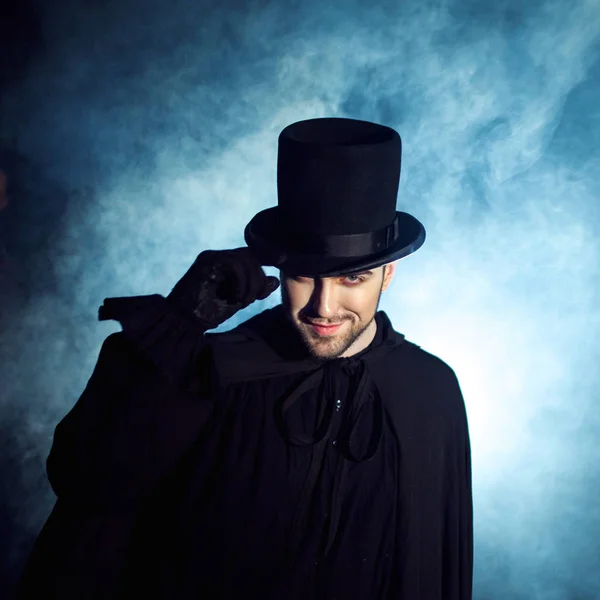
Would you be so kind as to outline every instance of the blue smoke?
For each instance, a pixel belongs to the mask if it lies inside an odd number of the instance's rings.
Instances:
[[[9,204],[0,214],[0,382],[5,550],[3,578],[11,584],[54,500],[43,470],[55,425],[73,405],[89,378],[102,340],[119,326],[95,320],[104,297],[168,292],[202,249],[243,246],[243,227],[257,211],[275,204],[276,135],[289,122],[316,116],[345,116],[381,122],[398,129],[405,145],[398,208],[415,214],[427,226],[428,238],[422,250],[402,262],[381,306],[407,337],[448,362],[458,373],[467,404],[472,436],[476,534],[475,595],[476,599],[579,600],[600,598],[600,513],[596,496],[600,490],[600,418],[597,408],[600,313],[600,7],[596,0],[479,3],[473,1],[341,2],[239,2],[215,6],[188,0],[33,4],[32,55],[3,85],[0,101],[0,166],[9,176]],[[272,297],[240,313],[223,328],[228,328],[279,300]]]

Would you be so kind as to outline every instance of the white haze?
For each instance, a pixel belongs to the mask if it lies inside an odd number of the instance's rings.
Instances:
[[[471,2],[406,2],[401,9],[391,3],[256,3],[210,11],[197,2],[145,3],[143,10],[129,0],[90,13],[69,5],[45,19],[50,51],[0,105],[14,120],[4,124],[2,139],[17,139],[19,150],[70,196],[51,253],[58,283],[22,305],[4,334],[2,350],[3,412],[20,423],[11,452],[24,467],[12,507],[22,540],[37,533],[53,502],[42,467],[55,425],[73,405],[91,373],[101,342],[118,324],[96,322],[96,310],[105,297],[168,292],[202,249],[243,246],[243,227],[257,211],[275,204],[277,134],[289,122],[317,116],[346,116],[382,122],[398,129],[405,145],[398,208],[413,213],[427,225],[427,242],[418,253],[400,262],[395,282],[381,303],[399,331],[455,368],[465,396],[471,429],[476,523],[475,598],[562,600],[600,598],[600,550],[598,385],[599,332],[600,136],[600,6],[598,1],[506,3],[485,9]],[[275,295],[226,323],[225,329],[279,300]]]

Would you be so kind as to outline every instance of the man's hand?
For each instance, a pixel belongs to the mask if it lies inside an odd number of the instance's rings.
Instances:
[[[231,250],[208,250],[200,253],[193,264],[167,297],[167,301],[180,311],[196,317],[205,330],[213,329],[256,300],[266,298],[279,287],[279,280],[275,277],[266,275],[263,270],[259,261],[247,246]]]

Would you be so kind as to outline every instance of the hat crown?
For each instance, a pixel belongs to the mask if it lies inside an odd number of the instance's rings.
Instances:
[[[394,129],[370,122],[343,118],[321,118],[296,122],[286,127],[279,136],[277,174],[278,204],[285,227],[296,231],[319,235],[356,234],[379,230],[388,226],[394,221],[401,166],[401,138]]]
[[[371,122],[342,118],[320,118],[296,122],[284,128],[279,137],[277,172],[278,206],[262,210],[245,226],[244,237],[263,265],[275,266],[285,272],[317,277],[327,277],[374,268],[404,257],[416,251],[424,242],[426,234],[422,222],[407,213],[396,211],[396,205],[401,166],[401,140],[397,132],[391,128]]]

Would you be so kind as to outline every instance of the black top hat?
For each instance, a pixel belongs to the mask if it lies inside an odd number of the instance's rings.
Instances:
[[[344,118],[320,118],[296,122],[286,127],[279,136],[277,175],[278,191],[278,206],[261,211],[245,227],[245,241],[256,253],[263,264],[277,267],[287,273],[315,277],[328,277],[371,269],[404,257],[418,250],[425,241],[425,229],[419,220],[404,212],[396,212],[396,206],[401,164],[401,138],[394,129],[374,123]]]

